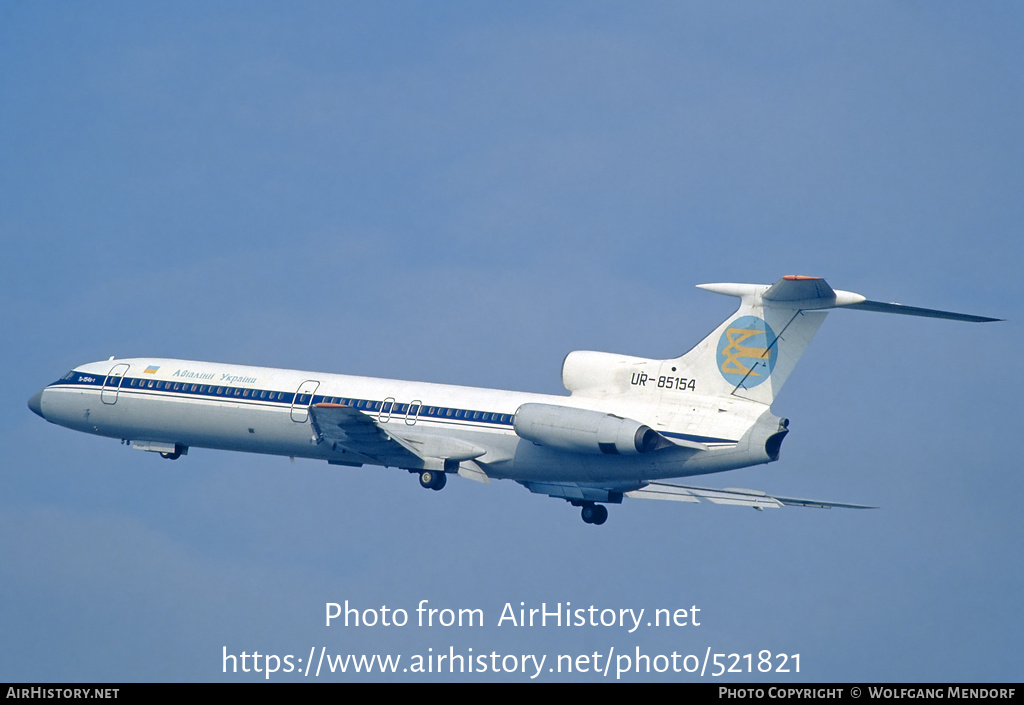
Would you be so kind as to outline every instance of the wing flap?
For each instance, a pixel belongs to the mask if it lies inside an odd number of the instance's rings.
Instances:
[[[321,403],[310,408],[310,417],[318,443],[329,442],[334,448],[365,456],[384,465],[418,467],[422,465],[421,457],[384,431],[371,416],[351,406],[335,404]]]
[[[491,480],[481,466],[475,462],[470,460],[461,462],[459,466],[458,475],[461,477],[485,484],[490,484]]]
[[[517,481],[533,493],[545,495],[556,498],[564,499],[571,502],[588,502],[621,503],[624,492],[606,488],[579,483],[569,482]]]
[[[394,438],[421,458],[435,458],[459,461],[473,460],[487,453],[486,449],[465,441],[445,436],[427,435],[421,435],[402,433],[401,435],[395,434]]]
[[[350,406],[338,404],[322,403],[313,406],[309,411],[317,443],[329,443],[337,450],[360,455],[388,466],[441,469],[449,465],[444,461],[452,461],[456,464],[485,456],[488,450],[466,441],[452,437],[412,431],[400,424],[393,430],[380,423],[370,414]],[[489,481],[481,470],[484,479],[474,476],[479,481]]]
[[[875,507],[857,504],[830,502],[817,500],[777,497],[758,490],[738,488],[714,489],[685,486],[655,482],[636,490],[626,492],[625,496],[636,499],[656,499],[694,503],[706,501],[716,504],[751,507],[760,510],[785,506],[797,506],[819,508],[843,508],[870,509]]]

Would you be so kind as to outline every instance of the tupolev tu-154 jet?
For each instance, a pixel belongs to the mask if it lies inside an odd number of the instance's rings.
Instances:
[[[784,506],[867,508],[862,505],[780,497],[749,489],[711,489],[664,482],[777,461],[790,422],[773,414],[770,406],[830,309],[842,308],[986,323],[997,319],[867,300],[863,295],[833,289],[821,278],[787,275],[773,285],[705,284],[698,288],[740,298],[739,309],[684,356],[661,360],[590,351],[573,351],[564,360],[561,377],[569,397],[186,360],[152,358],[112,359],[80,365],[34,395],[27,403],[32,411],[51,422],[84,432],[119,439],[134,448],[176,459],[197,447],[317,459],[344,466],[373,465],[405,469],[416,474],[422,487],[440,491],[451,473],[487,484],[493,479],[513,479],[532,492],[560,498],[580,508],[585,523],[604,524],[608,505],[621,503],[624,497],[738,505],[760,509]]]

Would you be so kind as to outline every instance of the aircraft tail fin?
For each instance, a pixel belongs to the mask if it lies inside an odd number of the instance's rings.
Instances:
[[[788,275],[771,285],[723,283],[698,285],[700,289],[741,298],[736,312],[688,353],[670,361],[679,376],[702,380],[706,393],[771,404],[785,382],[830,309],[845,308],[974,322],[991,322],[999,319],[871,301],[858,294],[833,289],[823,278]]]

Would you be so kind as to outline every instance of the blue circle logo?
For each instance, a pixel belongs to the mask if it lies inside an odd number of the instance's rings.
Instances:
[[[725,380],[731,384],[749,388],[756,386],[767,380],[775,365],[778,354],[775,334],[763,319],[753,316],[743,316],[731,322],[720,337],[717,348],[717,361],[719,369]]]

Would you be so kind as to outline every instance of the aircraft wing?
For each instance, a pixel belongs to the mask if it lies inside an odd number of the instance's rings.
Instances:
[[[442,470],[445,460],[463,461],[479,457],[485,454],[487,450],[470,443],[450,437],[418,433],[399,424],[382,424],[370,414],[350,406],[338,404],[321,403],[310,407],[310,415],[317,443],[330,443],[335,451],[363,456],[374,462],[382,465],[415,469],[426,468]]]
[[[864,505],[772,496],[762,491],[738,488],[712,489],[654,482],[639,488],[602,486],[583,483],[520,481],[531,492],[568,500],[574,504],[590,502],[620,503],[624,497],[635,499],[657,499],[693,503],[705,501],[717,504],[752,507],[759,510],[789,506],[798,506],[820,508],[843,508],[870,509],[875,507]]]
[[[752,507],[759,510],[767,508],[780,508],[784,506],[798,506],[818,508],[841,508],[870,509],[875,507],[864,505],[772,496],[762,491],[738,488],[714,489],[702,488],[655,482],[639,489],[626,492],[624,496],[637,499],[657,499],[695,503],[703,501],[719,504]]]
[[[373,417],[353,407],[345,405],[321,403],[310,407],[310,416],[317,443],[329,443],[335,451],[363,456],[374,462],[388,466],[417,465],[419,458],[380,427]]]

